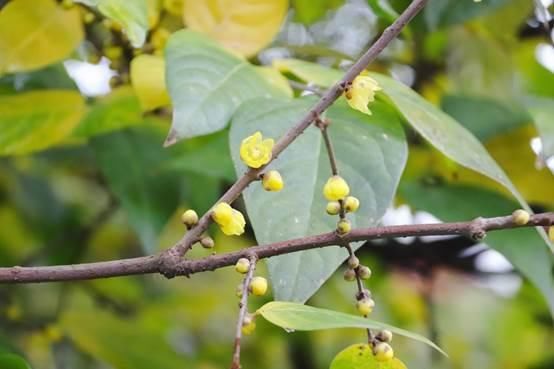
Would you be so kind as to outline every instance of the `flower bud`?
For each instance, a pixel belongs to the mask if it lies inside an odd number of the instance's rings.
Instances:
[[[350,189],[346,181],[341,177],[337,175],[333,175],[335,176],[330,177],[324,186],[323,193],[326,199],[330,201],[334,201],[343,199],[350,193]]]
[[[239,273],[243,274],[247,273],[250,268],[250,261],[246,258],[240,258],[235,265],[235,270]]]
[[[271,170],[264,174],[262,178],[262,184],[263,188],[267,191],[272,191],[277,192],[281,190],[283,188],[284,184],[281,176],[279,172],[275,170]]]
[[[347,268],[349,269],[346,269],[343,275],[344,280],[347,281],[354,281],[356,278],[356,273],[353,269]]]
[[[376,360],[381,362],[385,362],[391,360],[394,356],[394,352],[392,348],[388,343],[384,342],[380,342],[375,345],[373,351]]]
[[[331,201],[327,204],[326,209],[327,214],[332,215],[336,215],[340,213],[341,206],[339,202],[337,201]]]
[[[350,222],[346,219],[341,219],[337,224],[337,233],[340,235],[344,235],[350,232],[351,228],[351,226]]]
[[[390,343],[392,341],[393,335],[391,331],[387,330],[382,330],[377,333],[376,338],[381,341],[384,342]]]
[[[243,335],[249,335],[253,333],[256,327],[256,326],[253,315],[247,314],[244,318],[241,330]]]
[[[202,247],[206,249],[210,249],[214,247],[214,241],[211,237],[207,236],[205,236],[201,238],[200,243]]]
[[[371,270],[369,267],[362,265],[360,265],[357,270],[357,274],[361,279],[366,280],[370,278],[372,274]]]
[[[361,300],[356,302],[356,307],[358,311],[361,315],[366,316],[370,314],[373,310],[375,303],[373,299],[369,298],[365,298]]]
[[[197,214],[194,210],[190,209],[184,212],[181,217],[182,222],[189,228],[190,228],[198,223],[199,218]]]
[[[349,268],[354,269],[358,267],[359,265],[359,259],[354,255],[352,255],[348,258],[347,263],[349,267]]]
[[[358,209],[360,204],[359,200],[355,197],[351,196],[348,196],[344,201],[344,207],[346,212],[356,212]]]
[[[257,276],[259,277],[254,277],[251,282],[249,288],[253,295],[259,296],[263,296],[266,292],[268,288],[268,284],[266,278],[262,277]]]
[[[526,211],[522,209],[517,209],[512,213],[512,217],[514,224],[522,226],[528,223],[530,219],[530,214]]]

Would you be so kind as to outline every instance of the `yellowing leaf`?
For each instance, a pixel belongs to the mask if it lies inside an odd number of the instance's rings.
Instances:
[[[348,347],[339,353],[331,362],[330,369],[408,369],[403,362],[396,358],[385,362],[380,362],[376,360],[369,345],[364,343],[355,344]]]
[[[184,21],[189,28],[209,35],[217,40],[226,47],[246,56],[252,56],[271,42],[279,30],[288,9],[288,0],[207,0],[203,1],[193,0],[185,0],[184,15]]]
[[[0,155],[24,154],[44,149],[58,143],[68,135],[80,121],[85,109],[84,101],[80,94],[74,91],[49,90],[47,91],[36,91],[0,97]]]
[[[135,92],[140,102],[142,109],[146,111],[165,106],[170,105],[170,98],[167,91],[165,83],[165,60],[160,56],[146,55],[145,53],[134,58],[131,63],[131,81]]]
[[[31,70],[39,68],[63,59],[76,48],[83,38],[83,33],[78,9],[66,10],[56,4],[55,0],[18,0],[9,2],[0,12],[0,74]]]

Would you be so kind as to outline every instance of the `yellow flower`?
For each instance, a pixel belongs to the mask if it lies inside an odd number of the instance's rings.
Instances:
[[[258,168],[266,164],[271,160],[274,141],[273,139],[267,139],[263,140],[262,134],[258,131],[243,140],[240,149],[240,156],[245,164],[252,168]]]
[[[271,170],[263,175],[262,181],[262,185],[265,190],[268,191],[273,191],[277,192],[281,190],[284,186],[284,184],[281,176],[279,172],[274,170]]]
[[[348,185],[346,181],[341,177],[337,175],[330,177],[324,186],[323,193],[326,199],[330,201],[342,200],[348,195],[350,190]]]
[[[368,76],[364,76],[358,75],[353,81],[352,85],[345,92],[345,96],[349,105],[353,108],[366,114],[371,115],[371,112],[368,108],[368,104],[374,101],[375,92],[381,90],[377,82],[372,78]]]
[[[240,211],[232,209],[232,214],[231,221],[225,225],[220,224],[220,227],[223,233],[227,235],[240,235],[244,233],[245,221],[244,217]]]
[[[224,234],[229,235],[240,235],[244,233],[245,221],[244,217],[240,211],[233,209],[229,204],[222,202],[224,203],[218,203],[212,210],[212,219],[217,223]]]

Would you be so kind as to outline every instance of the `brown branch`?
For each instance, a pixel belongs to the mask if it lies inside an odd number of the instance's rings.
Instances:
[[[172,275],[188,275],[201,272],[214,270],[235,264],[239,258],[254,255],[259,259],[306,250],[343,244],[343,243],[387,238],[438,235],[460,235],[478,239],[488,232],[497,230],[538,226],[546,227],[554,225],[554,212],[531,215],[529,222],[522,226],[514,223],[512,215],[489,218],[478,218],[472,221],[448,223],[388,226],[355,229],[346,235],[342,237],[332,232],[263,245],[249,247],[238,251],[217,255],[210,256],[196,260],[184,260],[176,263],[171,271]],[[0,268],[0,283],[28,283],[94,279],[120,276],[159,273],[165,275],[166,270],[160,268],[160,260],[164,254],[113,261],[71,265],[31,267],[14,267]]]
[[[248,312],[247,306],[249,291],[249,287],[253,277],[254,272],[256,268],[257,257],[253,253],[249,258],[250,266],[246,276],[243,281],[242,288],[242,292],[241,299],[239,303],[239,315],[237,323],[234,344],[234,349],[233,358],[231,366],[231,369],[241,369],[240,360],[240,351],[241,345],[242,329],[245,317]]]
[[[369,65],[401,31],[408,23],[426,4],[427,0],[413,0],[401,15],[388,27],[384,31],[371,47],[356,61],[344,75],[342,79],[329,88],[320,99],[302,119],[279,139],[273,149],[272,161],[285,149],[319,116],[341,95],[347,85]],[[210,213],[209,211],[200,218],[197,225],[183,236],[180,241],[164,253],[160,259],[160,271],[168,278],[175,276],[174,272],[182,257],[207,228],[210,222]],[[233,184],[217,202],[232,203],[252,181],[256,180],[268,164],[257,169],[250,169]]]

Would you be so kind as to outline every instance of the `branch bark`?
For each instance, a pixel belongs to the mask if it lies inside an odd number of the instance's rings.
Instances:
[[[368,50],[357,60],[337,83],[326,91],[320,99],[302,119],[279,139],[273,149],[272,161],[285,149],[342,94],[346,86],[370,64],[401,31],[408,23],[425,5],[428,0],[413,0],[400,16],[388,27],[384,31]],[[160,270],[167,277],[172,277],[177,264],[181,262],[182,258],[207,228],[211,220],[210,210],[200,218],[197,225],[184,235],[181,240],[163,254],[160,260]],[[257,169],[251,169],[238,179],[217,202],[232,203],[251,182],[255,181],[269,163]]]
[[[512,215],[489,218],[478,218],[472,221],[448,223],[388,226],[355,229],[346,235],[341,237],[334,232],[327,233],[263,245],[249,247],[233,252],[218,255],[214,255],[195,260],[183,260],[175,264],[170,274],[188,276],[195,273],[210,271],[235,264],[240,257],[250,258],[253,254],[259,259],[311,249],[339,245],[350,242],[400,237],[437,235],[459,235],[479,239],[489,231],[525,227],[534,227],[539,226],[548,227],[554,225],[554,212],[531,215],[528,223],[522,226],[514,223]],[[121,276],[149,274],[159,273],[165,275],[166,270],[160,268],[160,260],[164,254],[113,261],[70,265],[30,267],[14,267],[0,268],[0,283],[29,283],[80,280],[85,280]]]

